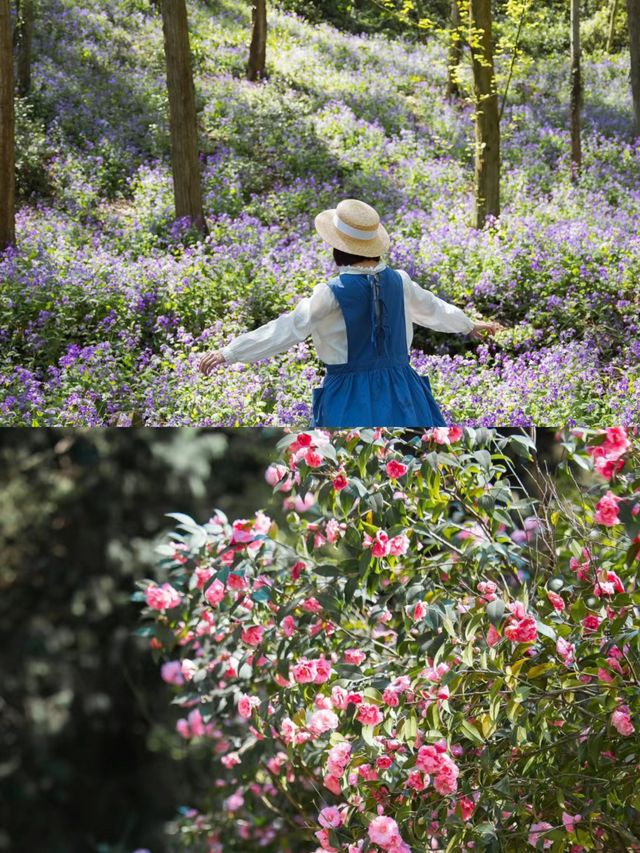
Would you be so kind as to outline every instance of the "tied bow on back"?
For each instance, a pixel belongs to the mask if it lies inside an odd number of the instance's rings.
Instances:
[[[381,350],[386,354],[388,354],[386,330],[388,331],[385,321],[384,310],[384,301],[381,293],[379,273],[367,275],[372,292],[371,309],[371,343],[375,346],[377,355],[381,355]]]

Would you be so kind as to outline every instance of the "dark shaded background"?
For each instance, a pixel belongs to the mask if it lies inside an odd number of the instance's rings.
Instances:
[[[275,430],[125,430],[3,429],[0,438],[0,850],[55,853],[116,852],[145,848],[158,853],[169,850],[161,829],[202,785],[203,764],[187,756],[174,728],[178,713],[142,638],[134,636],[141,607],[129,601],[136,578],[152,576],[157,538],[174,526],[164,513],[181,510],[204,522],[216,506],[232,517],[245,517],[269,502],[271,492],[263,476],[280,432]]]

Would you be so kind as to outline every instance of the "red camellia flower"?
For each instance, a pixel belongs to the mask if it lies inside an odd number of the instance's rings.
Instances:
[[[408,469],[407,465],[396,460],[392,460],[387,463],[386,467],[386,471],[389,477],[393,479],[397,479],[401,477],[406,473]]]

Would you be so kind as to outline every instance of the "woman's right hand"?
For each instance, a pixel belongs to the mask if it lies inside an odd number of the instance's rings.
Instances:
[[[226,361],[223,355],[220,351],[213,351],[204,355],[199,364],[199,371],[207,377],[216,367],[226,363]]]

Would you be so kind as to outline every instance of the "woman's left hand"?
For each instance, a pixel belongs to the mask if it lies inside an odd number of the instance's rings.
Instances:
[[[201,360],[199,364],[199,371],[207,376],[217,367],[226,362],[224,357],[220,351],[213,351],[206,354]]]
[[[476,324],[469,334],[472,339],[478,340],[487,335],[492,337],[497,333],[504,330],[506,327],[495,321],[481,321]]]

